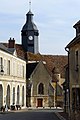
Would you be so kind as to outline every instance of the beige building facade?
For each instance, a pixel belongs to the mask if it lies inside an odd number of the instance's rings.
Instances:
[[[55,72],[55,70],[52,72],[50,72],[45,61],[38,61],[36,62],[35,60],[35,63],[28,63],[28,66],[31,70],[31,68],[35,68],[33,69],[33,73],[32,71],[28,80],[29,82],[28,86],[30,88],[28,89],[30,93],[27,97],[28,97],[28,106],[31,107],[29,106],[34,107],[63,107],[63,99],[62,88],[61,83],[63,82],[63,78],[62,80],[58,71]],[[28,70],[30,71],[29,68]]]
[[[69,106],[70,108],[68,110],[69,114],[71,118],[71,119],[75,119],[78,120],[80,109],[80,21],[78,21],[74,26],[74,27],[76,30],[76,37],[67,45],[66,49],[68,52],[68,60],[69,58],[68,65],[69,69],[68,70],[69,75],[68,77],[69,81],[68,79],[69,83],[69,90],[70,92],[68,98],[69,96]]]
[[[0,45],[0,110],[1,108],[1,107],[6,105],[10,108],[11,105],[21,105],[21,107],[25,107],[26,105],[26,98],[25,100],[26,92],[26,61],[21,59],[22,58],[18,58],[17,55],[16,50],[14,49],[8,49],[1,44]]]
[[[41,61],[40,61],[34,70],[30,77],[30,81],[32,82],[31,91],[31,106],[34,107],[49,107],[50,105],[50,101],[52,101],[52,105],[53,104],[53,100],[51,100],[49,94],[50,92],[50,82],[52,78],[51,77],[46,67],[45,68],[45,64]],[[52,96],[55,96],[53,94],[55,93],[53,91]]]

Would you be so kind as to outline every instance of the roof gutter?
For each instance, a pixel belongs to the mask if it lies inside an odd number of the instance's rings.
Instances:
[[[65,47],[65,52],[66,50],[69,54],[69,51],[70,53],[69,48]]]

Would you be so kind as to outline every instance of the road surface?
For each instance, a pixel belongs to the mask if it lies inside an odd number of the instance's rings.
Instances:
[[[25,110],[27,111],[22,111],[10,112],[2,114],[0,114],[0,120],[60,120],[55,114],[52,110]]]

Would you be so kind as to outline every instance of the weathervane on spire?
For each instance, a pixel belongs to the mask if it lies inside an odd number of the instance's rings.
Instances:
[[[29,0],[29,11],[31,11],[31,0]]]

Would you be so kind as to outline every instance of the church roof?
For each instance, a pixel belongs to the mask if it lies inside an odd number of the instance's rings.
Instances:
[[[33,14],[30,9],[29,12],[26,14],[33,15]]]
[[[25,24],[22,29],[22,31],[30,30],[34,30],[38,31],[37,26],[32,22],[28,23],[25,23]]]
[[[37,27],[34,23],[32,19],[33,14],[30,9],[29,12],[26,14],[27,18],[26,22],[22,29],[22,31],[30,30],[34,30],[38,31]]]
[[[27,60],[30,61],[40,61],[41,60],[46,62],[46,66],[48,67],[49,71],[51,71],[51,73],[54,67],[57,68],[58,71],[56,72],[60,72],[62,78],[63,77],[65,76],[64,70],[64,66],[67,64],[68,60],[67,61],[68,57],[65,55],[45,55],[37,54],[29,53],[28,51],[27,56]]]

